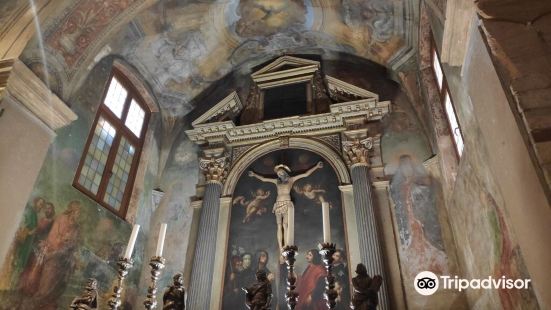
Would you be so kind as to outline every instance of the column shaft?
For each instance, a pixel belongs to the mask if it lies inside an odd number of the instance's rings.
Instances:
[[[389,309],[388,293],[386,282],[389,277],[385,274],[381,241],[378,233],[378,229],[374,209],[372,193],[372,186],[369,177],[369,169],[367,165],[354,165],[351,169],[357,227],[361,261],[364,263],[370,276],[377,275],[383,276],[383,284],[379,292],[379,308],[383,310]]]
[[[220,199],[222,188],[222,184],[215,182],[210,182],[206,184],[199,223],[199,228],[194,257],[188,299],[186,308],[209,310],[214,266],[214,261],[216,249],[216,244],[217,230],[220,206]]]

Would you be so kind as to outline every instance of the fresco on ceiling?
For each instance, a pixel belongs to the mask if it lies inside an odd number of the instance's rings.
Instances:
[[[307,9],[303,0],[288,0],[266,1],[243,0],[238,3],[237,13],[239,18],[235,25],[235,33],[242,38],[248,38],[258,36],[269,36],[284,31],[294,30],[299,31],[304,28],[304,24],[306,20]]]
[[[317,248],[322,239],[322,217],[321,202],[330,203],[331,229],[332,240],[340,248],[344,249],[334,256],[337,260],[334,268],[337,279],[337,289],[340,293],[339,302],[343,305],[348,304],[350,292],[349,287],[349,272],[346,259],[347,255],[341,200],[337,177],[329,164],[316,154],[302,150],[290,149],[270,153],[254,161],[248,169],[268,178],[276,178],[273,170],[275,165],[283,163],[290,167],[292,176],[302,173],[315,166],[320,160],[324,163],[323,168],[317,169],[309,176],[295,182],[291,194],[295,209],[295,242],[300,250],[295,265],[298,278],[297,291],[302,295],[296,308],[301,310],[312,309],[325,309],[325,302],[323,298],[325,272]],[[245,294],[239,288],[251,286],[257,270],[265,270],[271,282],[274,298],[272,303],[273,309],[287,309],[284,297],[287,270],[280,256],[276,231],[276,218],[272,212],[277,193],[275,184],[263,182],[244,173],[240,178],[234,191],[229,234],[224,283],[223,309],[240,309],[244,307]]]
[[[46,39],[47,44],[60,53],[64,59],[67,65],[72,66],[77,62],[89,46],[97,40],[110,25],[114,21],[118,19],[120,14],[130,7],[136,1],[130,0],[115,0],[107,2],[93,1],[81,1],[76,3],[71,9],[68,14],[59,21],[55,30],[50,29],[49,33]]]
[[[24,210],[24,215],[0,271],[0,309],[66,309],[74,297],[80,294],[87,278],[94,277],[99,281],[100,305],[101,310],[107,308],[107,302],[117,277],[117,260],[126,246],[131,229],[131,225],[94,202],[71,185],[99,102],[97,94],[102,92],[110,72],[111,62],[105,61],[92,70],[86,84],[72,98],[72,108],[78,116],[77,120],[68,126],[56,131],[57,136],[50,147],[34,186],[32,193]],[[150,192],[153,186],[152,182],[145,181],[142,189],[135,192],[138,203],[136,220],[142,227],[133,256],[135,263],[125,282],[124,303],[127,310],[138,297],[139,272],[142,266],[145,238],[149,225],[143,221],[150,218],[150,197],[143,194]],[[154,163],[145,170],[144,180],[154,180]]]
[[[368,1],[348,0],[333,4],[318,4],[308,0],[254,1],[250,0],[221,2],[178,1],[174,0],[160,1],[143,10],[138,9],[145,1],[110,1],[107,6],[102,3],[81,0],[67,5],[62,14],[45,25],[45,52],[51,71],[60,71],[52,75],[63,77],[62,85],[57,85],[57,89],[63,89],[64,95],[71,94],[73,89],[82,83],[82,79],[73,77],[87,72],[88,68],[104,56],[111,54],[120,55],[136,67],[152,87],[163,108],[172,115],[184,115],[190,111],[193,98],[209,87],[212,83],[235,69],[245,72],[252,67],[284,53],[321,54],[330,57],[339,52],[350,54],[385,64],[406,44],[403,15],[394,13],[405,11],[405,15],[412,14],[404,1],[372,0]],[[37,58],[40,49],[35,39],[28,44],[21,58],[28,64]],[[127,19],[131,21],[121,26],[120,22]]]

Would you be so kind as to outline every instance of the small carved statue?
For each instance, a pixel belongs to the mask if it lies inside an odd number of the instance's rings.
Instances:
[[[379,275],[377,275],[372,278],[367,274],[366,266],[360,263],[357,266],[356,270],[357,276],[352,279],[352,283],[354,292],[352,299],[352,304],[351,309],[358,310],[376,310],[378,305],[378,292],[382,284],[382,277]]]
[[[268,280],[266,272],[263,270],[259,270],[256,274],[256,278],[257,282],[248,288],[242,288],[246,295],[246,305],[248,309],[253,310],[269,310],[271,302],[272,297],[272,293],[270,281]]]
[[[89,278],[83,292],[81,296],[74,298],[70,306],[70,309],[83,310],[93,310],[97,309],[98,299],[98,294],[97,290],[98,286],[97,280],[93,278]]]
[[[185,289],[183,283],[184,279],[182,273],[178,273],[173,276],[173,285],[169,286],[165,292],[163,296],[163,310],[185,310],[185,305],[186,300]]]

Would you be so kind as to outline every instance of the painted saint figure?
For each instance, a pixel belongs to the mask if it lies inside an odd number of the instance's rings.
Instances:
[[[291,171],[289,167],[281,164],[274,167],[274,171],[277,175],[277,178],[267,178],[259,175],[252,171],[249,171],[248,176],[256,178],[263,182],[267,182],[275,184],[277,188],[277,197],[272,212],[276,216],[277,230],[277,237],[279,248],[282,249],[286,244],[284,239],[284,235],[287,229],[288,224],[287,219],[288,209],[290,208],[294,210],[294,206],[291,200],[290,192],[293,187],[293,184],[298,180],[310,176],[314,171],[323,167],[323,163],[320,161],[313,167],[308,170],[304,173],[291,177],[289,174]]]
[[[316,249],[310,249],[305,255],[308,265],[298,280],[296,290],[299,295],[298,302],[296,306],[296,310],[309,310],[326,309],[325,302],[323,301],[324,285],[325,284],[324,280],[326,273],[325,269],[322,265],[321,257]]]

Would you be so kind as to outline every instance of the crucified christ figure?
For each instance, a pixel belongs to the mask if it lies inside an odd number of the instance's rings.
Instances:
[[[309,176],[316,170],[323,167],[323,164],[320,160],[316,165],[309,169],[304,173],[291,177],[288,173],[292,172],[288,166],[280,164],[274,167],[274,171],[277,175],[277,178],[267,178],[259,175],[252,171],[249,171],[248,176],[256,178],[263,182],[267,182],[275,184],[277,188],[277,197],[272,212],[276,216],[277,230],[277,236],[278,244],[281,250],[286,245],[284,238],[288,223],[287,220],[288,209],[290,208],[294,209],[293,203],[291,200],[290,192],[293,187],[293,183],[298,180]]]

